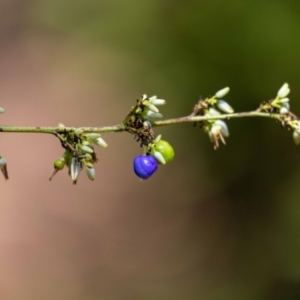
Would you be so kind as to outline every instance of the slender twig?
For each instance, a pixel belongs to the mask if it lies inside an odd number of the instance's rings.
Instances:
[[[113,126],[91,127],[41,127],[32,127],[14,126],[4,125],[0,126],[0,132],[31,133],[45,133],[49,134],[66,133],[74,131],[79,129],[86,133],[91,133],[93,132],[98,133],[121,132],[126,130],[124,124],[119,124]],[[229,114],[225,114],[214,116],[188,116],[176,118],[169,119],[153,122],[153,127],[170,125],[175,124],[191,122],[192,123],[196,122],[209,120],[224,119],[228,120],[233,118],[256,117],[274,118],[275,119],[279,117],[279,114],[273,114],[255,111],[248,112],[242,112]]]

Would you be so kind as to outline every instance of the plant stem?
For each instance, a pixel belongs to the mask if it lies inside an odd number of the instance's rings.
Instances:
[[[64,133],[71,132],[77,129],[81,129],[86,133],[96,132],[97,133],[120,132],[125,131],[125,126],[122,124],[112,126],[94,127],[63,127],[33,127],[11,126],[0,126],[0,132],[30,133],[46,133],[51,134]],[[153,127],[170,125],[175,124],[190,122],[192,123],[201,121],[219,119],[224,119],[228,120],[233,118],[256,117],[274,118],[275,119],[279,117],[279,114],[275,114],[265,113],[257,111],[252,111],[248,112],[244,112],[228,114],[224,114],[213,116],[194,116],[192,115],[183,117],[175,118],[153,122]]]

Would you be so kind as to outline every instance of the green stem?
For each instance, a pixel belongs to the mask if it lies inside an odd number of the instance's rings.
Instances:
[[[72,127],[63,127],[65,128],[57,127],[32,127],[10,126],[4,125],[0,127],[0,132],[5,132],[28,133],[46,133],[50,134],[65,133],[73,131],[77,129],[81,129],[86,133],[94,132],[99,133],[120,132],[125,131],[125,126],[122,124],[112,126],[96,127],[78,127],[80,128]],[[170,119],[153,122],[153,127],[162,126],[190,122],[192,123],[201,121],[219,119],[226,119],[226,120],[234,118],[254,117],[277,118],[281,115],[277,114],[273,114],[265,113],[257,111],[252,111],[248,112],[244,112],[228,114],[224,114],[215,116],[192,116],[194,115],[183,117]]]

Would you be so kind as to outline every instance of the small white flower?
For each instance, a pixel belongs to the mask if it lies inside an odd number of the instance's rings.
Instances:
[[[215,123],[216,124],[220,126],[221,128],[220,133],[221,131],[221,133],[224,137],[228,137],[229,135],[229,131],[227,125],[224,121],[220,120],[216,120]]]
[[[286,82],[279,90],[277,94],[277,97],[282,98],[288,97],[287,96],[290,92],[289,86]]]
[[[5,112],[4,108],[0,107],[0,113],[4,113]]]
[[[226,113],[233,113],[234,111],[234,110],[226,101],[222,100],[218,100],[217,105],[220,110]]]
[[[218,91],[215,95],[216,98],[221,98],[228,94],[230,90],[230,88],[228,87],[226,87]]]

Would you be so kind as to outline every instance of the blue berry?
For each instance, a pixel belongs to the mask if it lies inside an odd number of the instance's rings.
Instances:
[[[151,155],[140,155],[136,157],[135,158],[133,162],[134,171],[137,176],[143,179],[147,179],[148,178],[157,170],[158,164],[156,159]]]

